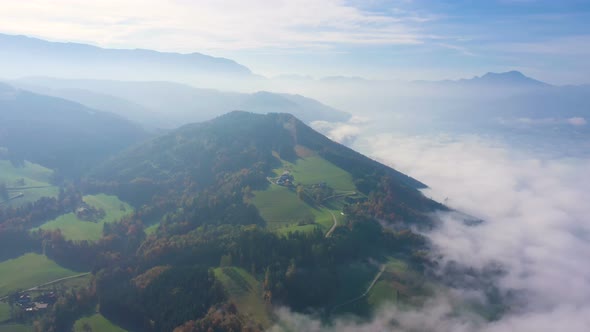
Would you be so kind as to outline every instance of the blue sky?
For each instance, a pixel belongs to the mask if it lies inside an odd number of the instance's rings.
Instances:
[[[166,0],[88,0],[83,2],[74,0],[38,0],[18,1],[0,0],[0,32],[35,36],[51,40],[83,42],[106,47],[129,48],[147,48],[165,51],[199,52],[233,59],[264,75],[297,74],[319,77],[331,75],[358,76],[381,79],[434,79],[468,77],[489,71],[520,70],[527,74],[553,83],[566,84],[590,83],[590,1],[572,0],[469,0],[446,1],[422,0],[255,0]]]

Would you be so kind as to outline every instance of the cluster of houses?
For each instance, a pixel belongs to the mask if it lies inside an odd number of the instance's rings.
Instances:
[[[294,185],[294,178],[290,173],[289,171],[285,171],[276,181],[276,184],[279,185],[290,187]]]
[[[103,208],[98,209],[91,206],[83,202],[79,207],[74,210],[76,217],[80,220],[93,222],[97,222],[103,218],[104,218],[106,214]]]
[[[23,293],[18,296],[15,302],[16,305],[22,309],[27,312],[35,312],[47,309],[49,305],[54,304],[57,300],[57,295],[53,292],[46,292],[48,293],[43,293],[33,299],[29,293]]]

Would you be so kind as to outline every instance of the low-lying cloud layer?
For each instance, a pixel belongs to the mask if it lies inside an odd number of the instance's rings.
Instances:
[[[590,266],[586,263],[590,254],[590,157],[551,157],[553,153],[534,154],[528,151],[519,151],[505,143],[494,142],[477,137],[407,137],[363,132],[359,127],[354,148],[426,183],[431,187],[424,193],[457,209],[486,221],[478,226],[468,226],[452,214],[438,214],[443,223],[440,228],[427,234],[441,257],[441,266],[452,261],[478,269],[494,264],[502,266],[506,273],[497,280],[497,286],[503,294],[510,292],[518,294],[519,298],[499,320],[491,322],[482,321],[477,318],[453,315],[448,296],[440,296],[418,311],[401,311],[392,307],[382,309],[371,322],[361,323],[349,320],[340,320],[327,327],[308,317],[279,312],[285,325],[313,331],[324,329],[339,331],[408,331],[558,331],[587,331],[590,326]],[[341,132],[335,127],[330,127],[329,132]],[[397,322],[394,329],[390,324],[391,320]]]
[[[431,187],[426,193],[438,200],[445,200],[452,207],[486,220],[483,224],[473,227],[454,220],[451,215],[440,215],[443,222],[439,229],[428,234],[436,247],[447,261],[453,260],[479,269],[493,262],[500,263],[508,272],[499,282],[500,289],[524,291],[525,297],[524,307],[514,308],[518,313],[490,325],[504,331],[552,331],[556,329],[571,331],[585,331],[590,324],[590,317],[583,314],[590,312],[590,266],[584,263],[590,252],[590,207],[587,203],[590,199],[590,159],[547,159],[512,150],[504,145],[493,145],[477,138],[464,138],[458,141],[444,142],[412,138],[396,138],[389,135],[359,141],[360,149],[428,183]]]

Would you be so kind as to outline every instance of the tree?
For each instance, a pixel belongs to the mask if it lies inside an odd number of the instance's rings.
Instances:
[[[82,327],[82,330],[85,332],[91,332],[93,331],[91,327],[88,322],[85,322]]]
[[[297,195],[299,199],[303,200],[304,190],[303,186],[301,185],[297,185],[296,190]]]
[[[228,255],[223,255],[220,260],[220,267],[227,267],[232,266],[232,258],[231,254],[226,254]]]

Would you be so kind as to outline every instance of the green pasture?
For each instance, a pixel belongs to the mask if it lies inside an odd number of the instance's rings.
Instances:
[[[14,259],[6,260],[0,263],[0,296],[6,295],[14,291],[21,289],[27,289],[58,279],[78,274],[80,273],[62,267],[57,264],[45,256],[34,253],[29,253]]]
[[[6,184],[10,195],[14,196],[19,193],[25,194],[23,197],[12,200],[9,204],[16,206],[35,201],[43,197],[54,197],[58,195],[59,190],[56,186],[52,186],[50,182],[53,175],[53,171],[49,169],[39,165],[25,161],[23,166],[14,166],[9,160],[0,160],[0,183]]]
[[[40,226],[41,229],[49,230],[60,229],[65,238],[70,240],[81,241],[81,240],[96,241],[101,238],[104,224],[114,222],[119,220],[123,217],[133,212],[133,208],[128,204],[120,200],[115,196],[101,194],[97,195],[89,195],[83,197],[84,202],[96,208],[103,208],[106,214],[104,218],[96,222],[85,221],[78,219],[74,212],[62,215],[55,219],[47,222]]]
[[[230,300],[235,303],[240,313],[250,317],[255,321],[260,323],[267,328],[271,321],[267,309],[267,305],[263,302],[261,284],[249,273],[243,269],[234,267],[214,268],[214,273],[217,280],[221,282]]]
[[[98,313],[93,315],[81,318],[75,322],[74,327],[74,332],[85,332],[86,330],[84,329],[85,325],[91,328],[91,331],[98,332],[127,332],[127,331],[114,324],[103,316]]]

